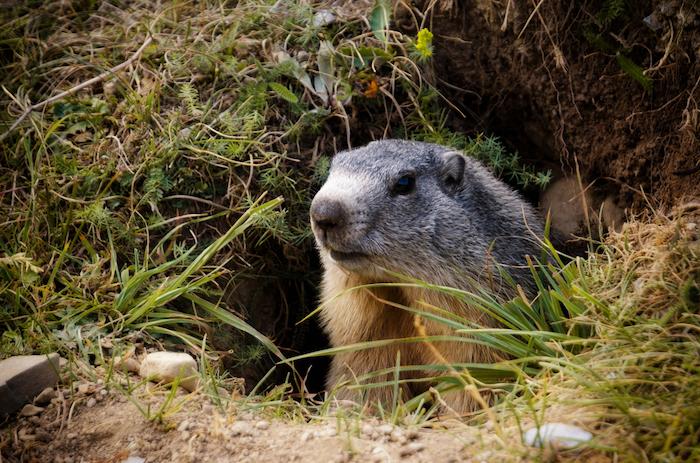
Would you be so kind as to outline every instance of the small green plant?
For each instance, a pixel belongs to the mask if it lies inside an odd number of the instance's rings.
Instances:
[[[416,60],[418,62],[424,62],[430,59],[433,55],[433,44],[432,46],[433,34],[427,29],[423,28],[418,32],[416,40],[414,47],[414,52],[412,55]]]
[[[647,92],[651,92],[653,85],[653,80],[645,74],[644,69],[630,57],[632,51],[624,46],[618,38],[621,30],[631,22],[632,13],[635,7],[634,3],[627,0],[606,0],[595,17],[595,21],[589,25],[584,27],[583,34],[586,40],[597,49],[603,52],[614,55],[620,69],[639,84]]]
[[[426,343],[430,345],[441,342],[466,343],[489,347],[502,354],[505,360],[495,364],[455,364],[403,365],[398,352],[395,367],[355,378],[355,383],[348,386],[359,390],[392,387],[393,399],[386,419],[397,423],[399,416],[415,413],[434,398],[435,390],[440,394],[454,390],[478,386],[510,392],[514,386],[511,382],[524,375],[531,377],[540,370],[542,359],[566,359],[569,354],[578,350],[586,341],[590,331],[574,322],[586,312],[585,300],[595,300],[594,296],[574,284],[580,276],[579,261],[565,263],[549,241],[544,241],[545,263],[530,262],[532,277],[538,289],[538,295],[530,301],[504,272],[504,280],[513,283],[513,292],[519,295],[509,300],[500,299],[486,290],[469,291],[439,286],[397,275],[396,278],[406,282],[363,285],[349,290],[356,291],[379,287],[415,287],[443,293],[481,312],[499,324],[498,328],[484,326],[456,315],[447,308],[435,307],[410,307],[399,304],[392,305],[413,315],[417,327],[427,320],[450,328],[451,335],[428,335],[419,331],[415,337],[396,339],[375,340],[331,348],[291,358],[284,362],[291,362],[305,358],[338,354],[406,343]],[[405,402],[400,395],[400,386],[413,383],[419,385],[433,382],[435,388]],[[434,377],[411,374],[426,372],[442,372]],[[319,307],[311,316],[323,307]]]

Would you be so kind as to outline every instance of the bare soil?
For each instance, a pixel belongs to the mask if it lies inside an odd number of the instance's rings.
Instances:
[[[700,196],[700,162],[698,141],[700,84],[700,7],[696,1],[655,1],[625,2],[635,6],[607,23],[605,11],[612,1],[563,1],[532,2],[521,0],[498,2],[472,0],[468,1],[439,1],[432,11],[429,25],[435,34],[435,76],[438,85],[463,115],[453,112],[450,122],[454,129],[469,133],[485,132],[498,135],[527,160],[550,167],[564,175],[575,175],[577,164],[584,182],[591,182],[601,195],[613,195],[621,206],[639,210],[648,206],[672,206]],[[650,83],[646,90],[619,62],[626,59],[634,63]]]
[[[20,417],[0,430],[0,462],[91,462],[116,463],[125,461],[166,462],[259,462],[315,461],[323,462],[368,461],[444,462],[464,461],[475,455],[487,456],[488,444],[476,431],[466,427],[438,429],[400,428],[373,420],[344,419],[331,416],[307,422],[303,417],[291,418],[281,412],[286,408],[274,406],[247,412],[242,402],[231,401],[228,407],[217,407],[202,393],[188,394],[182,391],[158,414],[169,390],[153,385],[142,387],[128,399],[125,395],[111,391],[98,384],[84,384],[72,395],[65,389],[38,416]]]

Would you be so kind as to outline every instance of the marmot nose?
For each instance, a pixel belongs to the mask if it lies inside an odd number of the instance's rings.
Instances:
[[[345,210],[342,204],[336,200],[316,198],[312,203],[310,211],[310,214],[313,221],[319,228],[325,231],[343,226],[345,224],[347,215]]]

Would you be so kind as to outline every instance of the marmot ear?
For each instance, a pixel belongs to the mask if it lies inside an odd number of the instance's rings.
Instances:
[[[462,153],[455,151],[448,151],[441,154],[441,157],[443,161],[442,172],[442,178],[446,185],[451,188],[456,188],[463,183],[462,182],[464,175],[466,161]]]

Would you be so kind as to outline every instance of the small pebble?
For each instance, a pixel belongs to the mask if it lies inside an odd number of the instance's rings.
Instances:
[[[314,15],[312,23],[316,27],[321,27],[332,24],[336,19],[335,15],[329,10],[324,9],[319,11]]]
[[[309,431],[305,431],[301,434],[300,439],[302,442],[306,442],[310,441],[313,437],[313,433]]]
[[[576,426],[556,422],[554,423],[547,423],[538,428],[531,428],[524,433],[523,439],[526,445],[543,448],[541,447],[551,446],[564,449],[568,449],[573,448],[592,439],[592,434]]]
[[[145,461],[145,459],[141,457],[133,456],[129,456],[129,457],[122,461],[121,463],[144,463]]]
[[[231,426],[230,431],[233,436],[248,436],[253,435],[253,431],[252,431],[250,423],[238,421]]]
[[[91,397],[87,402],[87,407],[90,408],[94,407],[96,405],[97,401],[94,397]]]
[[[180,431],[187,431],[190,426],[190,422],[187,420],[183,420],[178,426],[177,430]]]
[[[407,438],[403,432],[400,428],[396,428],[396,429],[392,431],[390,436],[390,440],[394,442],[402,443],[406,442]]]
[[[263,421],[258,421],[255,425],[256,428],[260,430],[267,430],[269,427],[269,422],[262,420]]]
[[[26,428],[21,428],[18,433],[18,436],[20,440],[25,441],[32,441],[36,439],[36,436],[32,433],[30,429]]]
[[[93,392],[93,388],[91,384],[87,383],[83,383],[78,386],[78,392],[82,394],[89,394]]]
[[[380,434],[389,435],[393,432],[394,428],[394,426],[390,424],[385,424],[378,426],[376,429]]]
[[[37,429],[35,432],[35,437],[36,435],[37,440],[47,443],[51,441],[52,437],[50,433],[43,429]]]
[[[57,397],[56,391],[52,387],[47,387],[35,398],[34,403],[38,405],[45,405],[51,402],[51,400]]]
[[[335,437],[337,434],[337,430],[333,427],[329,426],[325,428],[316,432],[314,436],[322,438],[325,437]]]
[[[122,371],[138,374],[140,370],[140,364],[135,358],[130,357],[117,362],[119,363],[115,362],[118,368]]]
[[[38,415],[44,411],[44,408],[30,404],[26,404],[22,409],[20,412],[20,416],[27,417]]]
[[[401,448],[400,453],[401,456],[404,457],[412,455],[423,450],[426,447],[422,443],[418,442],[411,442]]]

